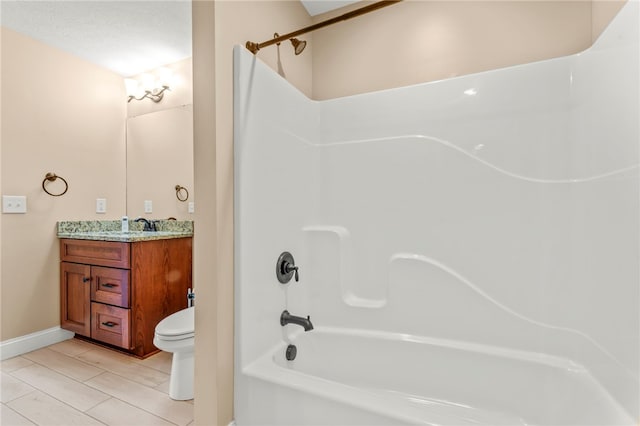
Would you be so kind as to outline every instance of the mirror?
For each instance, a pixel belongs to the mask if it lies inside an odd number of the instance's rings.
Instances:
[[[179,220],[189,220],[193,218],[189,208],[194,206],[195,199],[194,188],[193,153],[192,65],[191,57],[183,60],[125,79],[128,95],[135,96],[127,104],[126,139],[126,160],[127,180],[126,207],[127,215],[131,218],[144,217],[150,219],[165,219],[173,217]],[[143,96],[146,90],[154,92],[165,86],[167,87],[158,101]],[[176,185],[185,188],[177,192]],[[151,204],[151,213],[148,208],[149,200]]]
[[[127,118],[126,166],[127,172],[127,214],[132,218],[141,216],[156,219],[165,219],[173,217],[179,220],[190,220],[189,204],[194,202],[193,143],[193,112],[192,105],[184,105]],[[148,201],[152,203],[152,211],[148,212]],[[186,188],[177,191],[176,185]]]

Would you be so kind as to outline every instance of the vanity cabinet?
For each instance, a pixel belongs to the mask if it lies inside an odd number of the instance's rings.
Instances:
[[[139,357],[145,357],[158,351],[153,344],[154,331],[157,323],[167,316],[187,307],[187,291],[192,285],[192,237],[132,242],[100,241],[73,239],[60,239],[61,328],[96,341],[119,347]]]

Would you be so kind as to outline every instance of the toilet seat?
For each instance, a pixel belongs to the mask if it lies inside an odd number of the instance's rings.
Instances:
[[[159,322],[155,329],[155,337],[161,340],[166,341],[182,340],[192,338],[194,337],[194,308],[190,307],[179,311],[165,318]]]
[[[165,341],[176,341],[189,339],[194,337],[195,333],[188,333],[184,335],[170,336],[161,335],[156,333],[155,336],[158,340]]]

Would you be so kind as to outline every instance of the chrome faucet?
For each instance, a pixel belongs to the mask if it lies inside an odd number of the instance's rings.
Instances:
[[[284,326],[288,324],[295,324],[303,327],[305,331],[313,330],[313,326],[308,315],[307,318],[295,316],[290,314],[286,309],[281,313],[280,322],[281,326]]]
[[[145,218],[139,217],[134,221],[137,222],[144,222],[144,226],[143,231],[153,231],[151,232],[157,231],[156,225],[155,221],[150,221]]]

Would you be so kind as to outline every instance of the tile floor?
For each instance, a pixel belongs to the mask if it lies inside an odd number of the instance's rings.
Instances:
[[[114,426],[135,425],[193,425],[193,401],[174,401],[169,398],[168,393],[171,354],[162,352],[143,360],[138,359],[77,339],[72,339],[0,362],[0,373],[1,425],[110,425]]]

